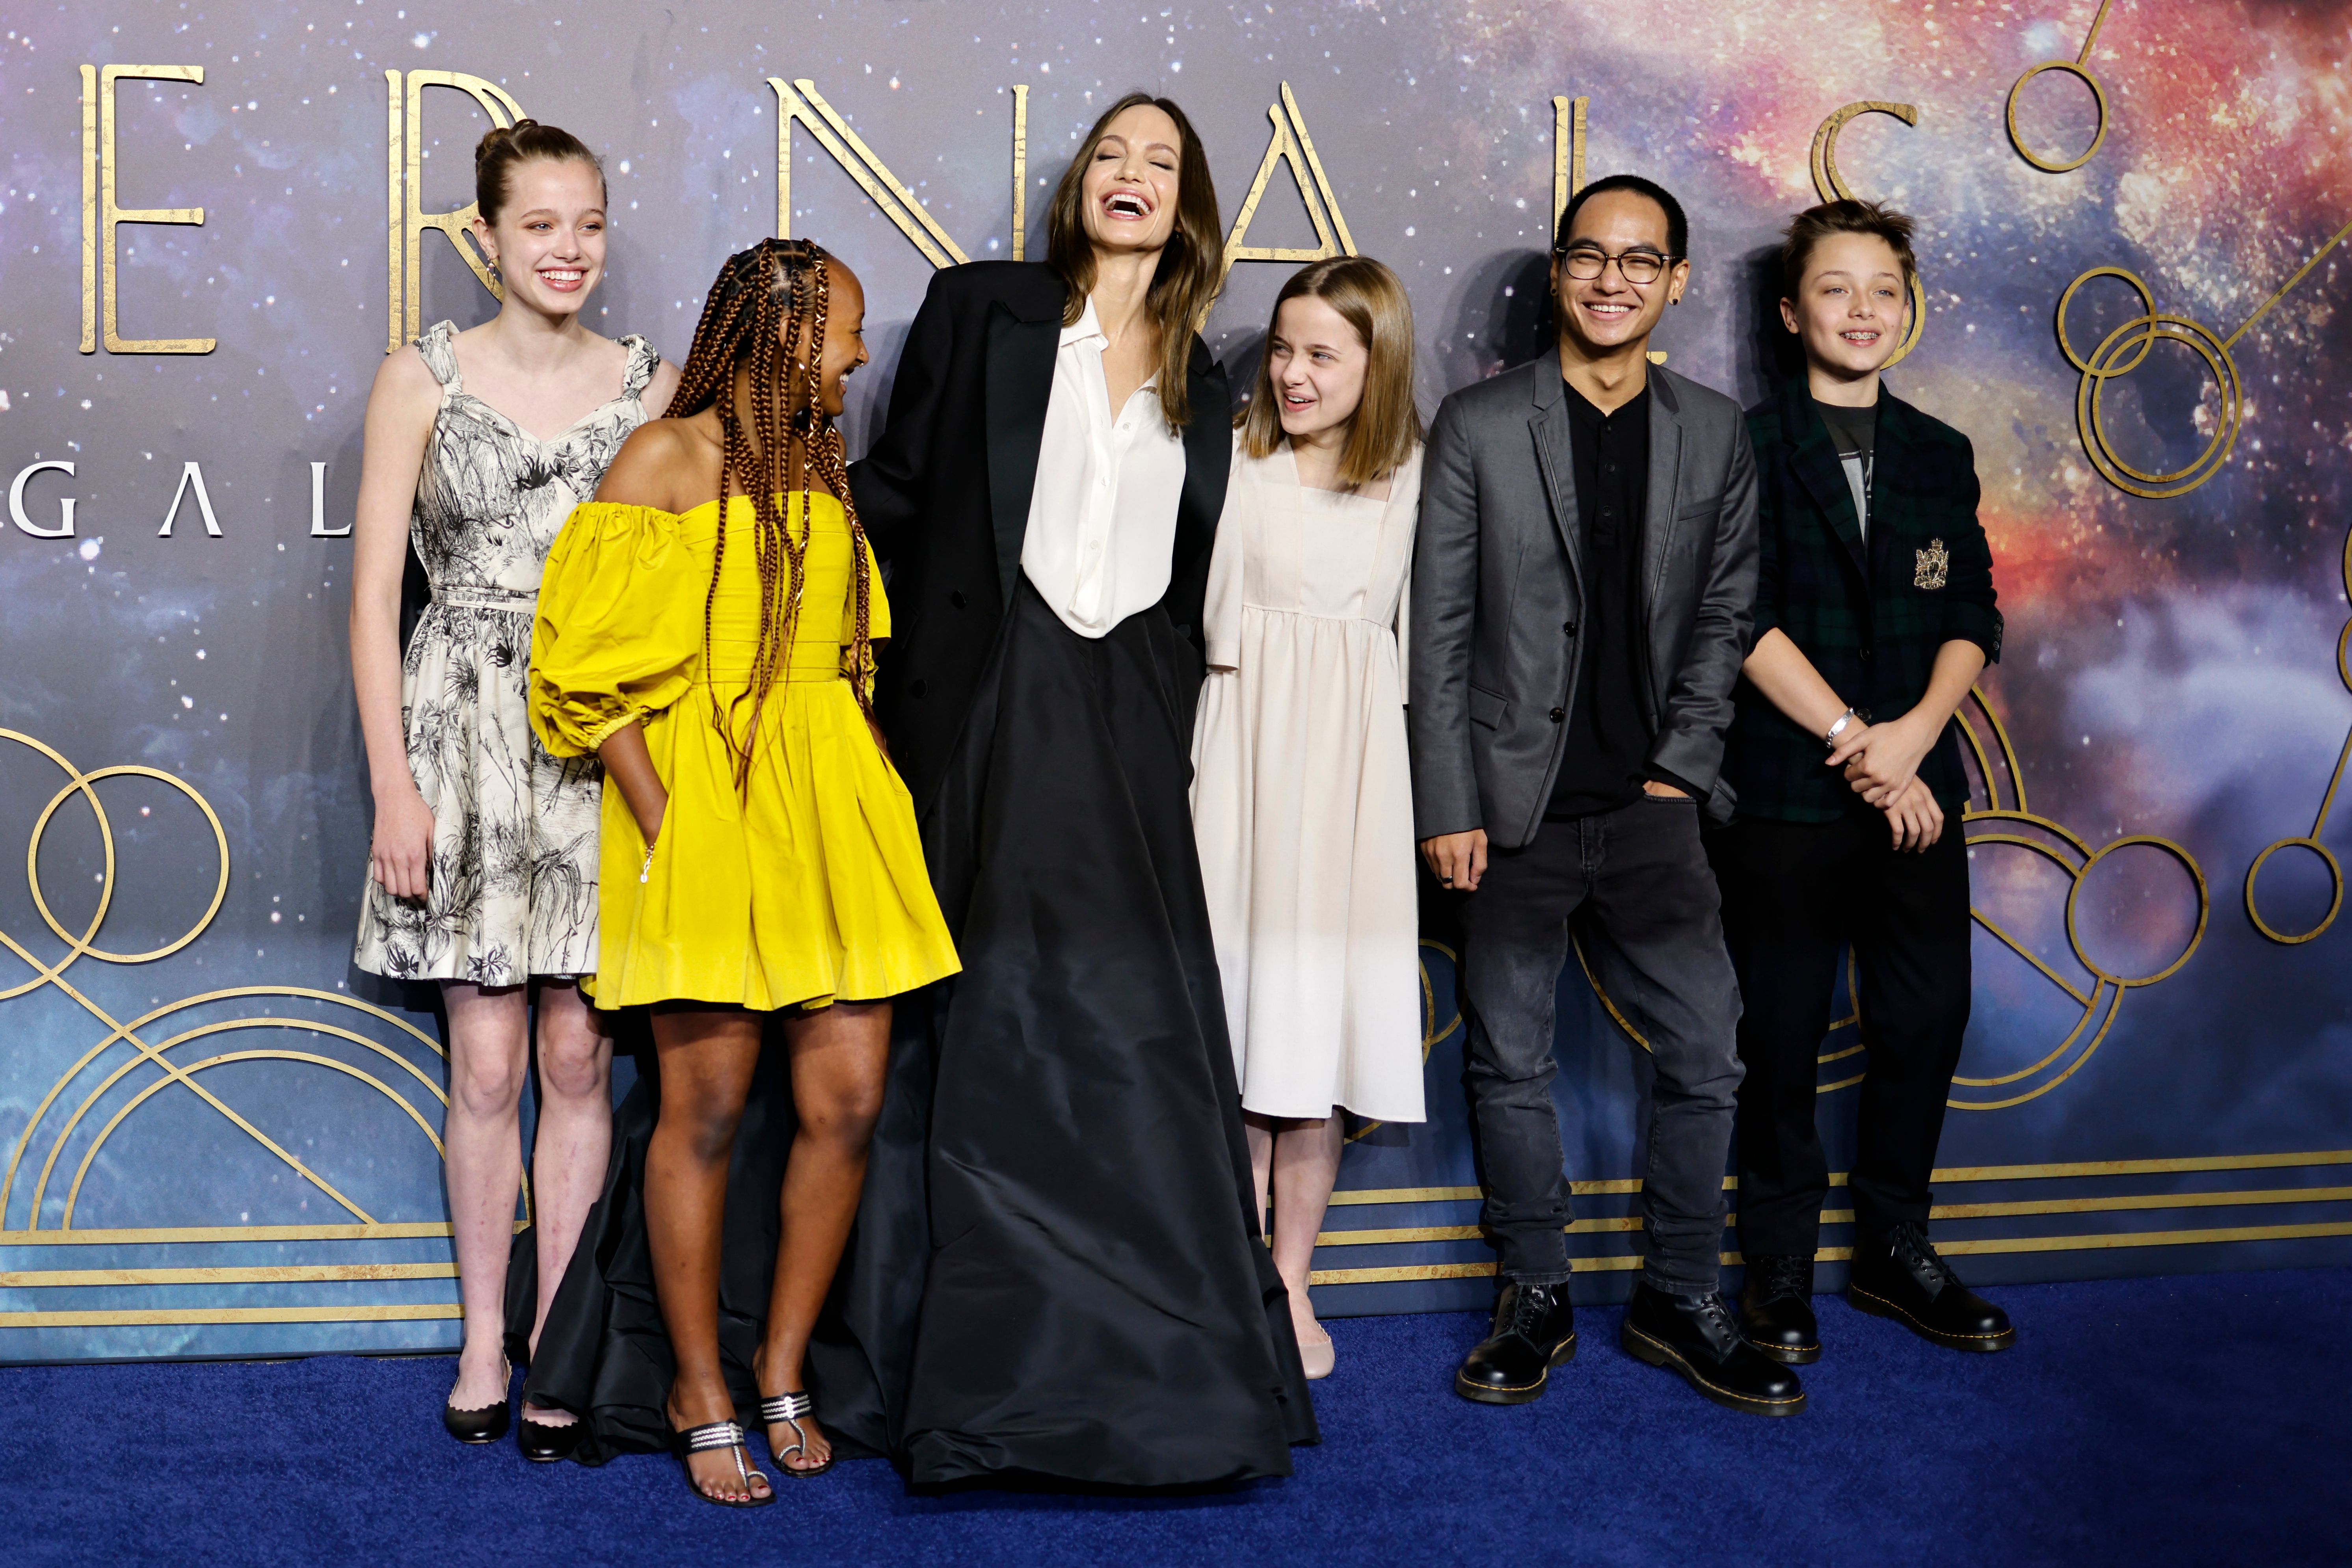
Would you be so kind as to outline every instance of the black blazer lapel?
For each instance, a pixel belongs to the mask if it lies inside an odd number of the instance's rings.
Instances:
[[[1199,337],[1193,337],[1188,368],[1188,396],[1192,416],[1181,435],[1185,456],[1185,479],[1179,510],[1171,567],[1173,579],[1181,581],[1212,549],[1227,488],[1232,450],[1231,399],[1225,373]]]
[[[1573,479],[1572,436],[1555,357],[1547,354],[1532,366],[1535,383],[1535,411],[1530,419],[1530,431],[1556,530],[1568,563],[1571,586],[1580,604],[1583,598],[1581,537]]]
[[[1651,397],[1649,422],[1649,463],[1646,484],[1643,548],[1643,596],[1645,629],[1654,622],[1666,563],[1679,510],[1679,467],[1684,438],[1678,404],[1663,371],[1652,370],[1647,384]]]
[[[1023,548],[1061,332],[1059,309],[1039,319],[1024,319],[1000,300],[990,308],[985,373],[988,478],[1002,604],[1010,606]]]
[[[1789,468],[1826,519],[1847,556],[1866,584],[1870,580],[1864,538],[1846,475],[1826,426],[1812,411],[1802,382],[1793,383],[1782,393],[1780,414],[1784,436],[1790,446]]]

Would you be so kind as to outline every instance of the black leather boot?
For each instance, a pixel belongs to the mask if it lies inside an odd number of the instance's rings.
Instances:
[[[1497,1297],[1490,1336],[1472,1350],[1456,1371],[1455,1392],[1475,1402],[1507,1405],[1528,1403],[1543,1396],[1549,1368],[1573,1359],[1577,1346],[1568,1283],[1540,1285],[1507,1280]]]
[[[1906,1222],[1872,1242],[1856,1241],[1846,1300],[1855,1310],[1900,1321],[1924,1339],[1957,1350],[1988,1352],[2008,1350],[2015,1343],[2015,1331],[2004,1311],[1965,1288],[1929,1243],[1922,1226]]]
[[[1763,1354],[1742,1337],[1730,1310],[1717,1291],[1692,1297],[1670,1294],[1644,1281],[1637,1285],[1621,1327],[1621,1344],[1627,1352],[1646,1363],[1677,1372],[1702,1395],[1727,1408],[1764,1415],[1792,1415],[1805,1409],[1806,1397],[1797,1374]]]
[[[1751,1345],[1774,1360],[1790,1364],[1811,1364],[1821,1358],[1817,1320],[1809,1301],[1813,1291],[1813,1259],[1811,1256],[1792,1254],[1749,1255],[1738,1310],[1739,1331]]]

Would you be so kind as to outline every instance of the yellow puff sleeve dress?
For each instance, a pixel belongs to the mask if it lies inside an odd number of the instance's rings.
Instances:
[[[959,972],[959,963],[928,876],[908,792],[872,737],[845,671],[856,630],[850,531],[839,501],[824,494],[783,497],[788,525],[808,533],[803,595],[788,658],[760,714],[747,787],[739,795],[727,742],[714,724],[714,706],[731,709],[734,733],[752,731],[748,699],[760,596],[751,501],[739,496],[675,515],[654,508],[592,501],[575,508],[548,556],[538,601],[530,674],[530,723],[556,756],[589,755],[622,726],[638,721],[670,801],[652,857],[616,785],[604,792],[601,858],[601,954],[587,991],[601,1007],[688,1000],[766,1010],[888,998]],[[888,636],[888,607],[869,555],[869,637]],[[715,592],[712,562],[722,526],[729,533]]]

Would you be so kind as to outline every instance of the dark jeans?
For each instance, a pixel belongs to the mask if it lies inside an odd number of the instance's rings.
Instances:
[[[1882,1236],[1898,1222],[1927,1223],[1929,1180],[1971,1001],[1969,861],[1957,812],[1948,815],[1942,837],[1926,852],[1895,852],[1884,817],[1872,811],[1824,825],[1744,819],[1709,837],[1708,847],[1724,896],[1723,919],[1745,1005],[1738,1042],[1747,1076],[1738,1096],[1738,1233],[1743,1255],[1813,1253],[1829,1174],[1816,1124],[1818,1054],[1829,1026],[1840,951],[1850,942],[1857,959],[1861,1034],[1868,1053],[1859,1098],[1857,1152],[1849,1180],[1858,1243]]]
[[[1478,890],[1465,899],[1461,993],[1468,1030],[1469,1087],[1488,1191],[1483,1218],[1500,1247],[1500,1275],[1528,1283],[1558,1283],[1570,1276],[1564,1231],[1572,1213],[1552,1089],[1556,985],[1570,954],[1570,918],[1578,919],[1604,991],[1649,1043],[1656,1071],[1643,1210],[1650,1247],[1644,1272],[1654,1284],[1683,1295],[1717,1289],[1723,1215],[1722,1184],[1740,1073],[1733,1041],[1740,1006],[1720,927],[1717,891],[1701,844],[1694,802],[1645,797],[1615,811],[1545,824],[1528,847],[1494,852]]]

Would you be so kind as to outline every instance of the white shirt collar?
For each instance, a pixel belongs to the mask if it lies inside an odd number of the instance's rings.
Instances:
[[[1089,296],[1077,321],[1062,329],[1059,339],[1059,347],[1066,348],[1076,345],[1088,345],[1107,349],[1108,340],[1099,324],[1096,310]]]

